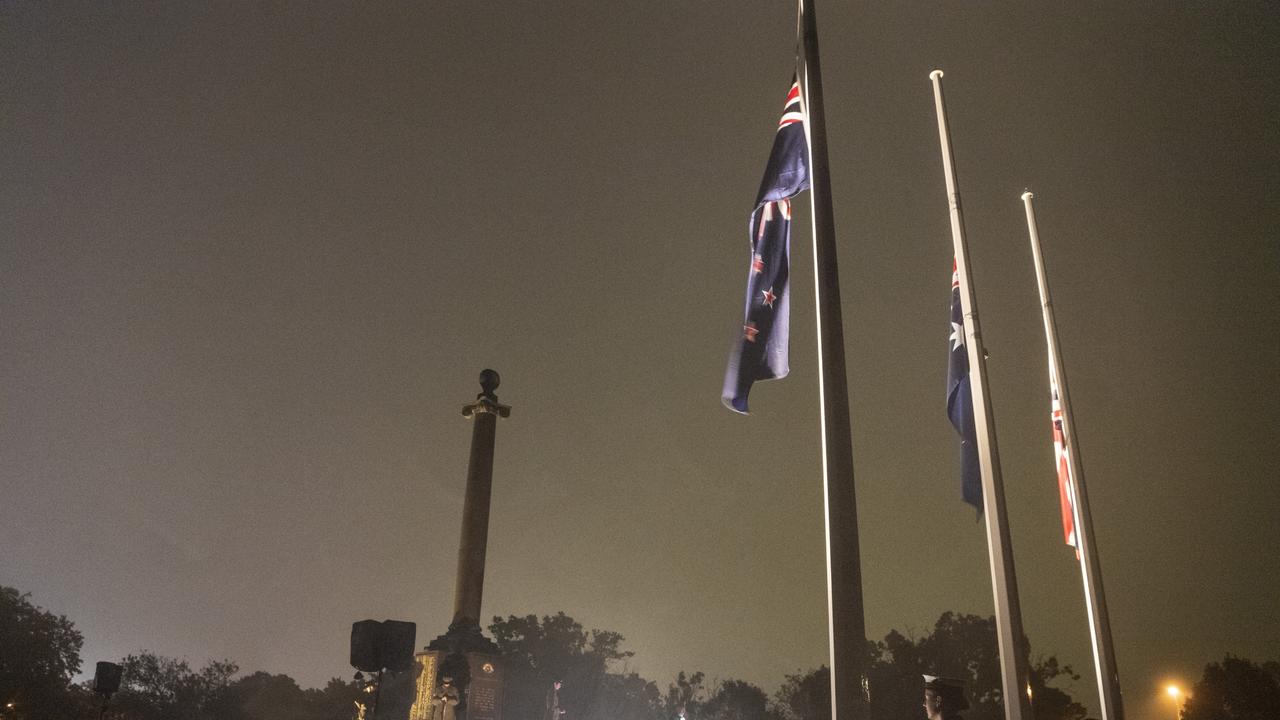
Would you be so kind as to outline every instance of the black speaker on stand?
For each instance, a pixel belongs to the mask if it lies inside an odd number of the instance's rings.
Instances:
[[[366,692],[373,685],[374,695],[372,715],[376,719],[382,684],[382,674],[385,669],[393,674],[412,668],[414,660],[414,648],[416,640],[416,624],[412,622],[389,620],[381,622],[369,619],[352,623],[350,654],[350,664],[357,669],[356,680],[365,683]],[[375,678],[364,681],[364,673],[377,674]]]
[[[100,718],[105,717],[105,715],[110,697],[119,690],[122,677],[122,667],[114,663],[102,661],[96,663],[93,685],[93,691],[103,696]]]

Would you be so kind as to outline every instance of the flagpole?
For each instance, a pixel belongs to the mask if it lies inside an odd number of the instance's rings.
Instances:
[[[930,75],[933,86],[943,162],[950,208],[950,217],[964,324],[965,342],[967,350],[985,510],[983,516],[986,528],[993,589],[1005,716],[1007,720],[1029,720],[1032,716],[1026,691],[1028,687],[1027,646],[1023,631],[1012,548],[999,461],[992,407],[987,391],[987,375],[975,294],[969,272],[969,260],[941,80],[944,72],[935,69]]]
[[[1062,414],[1062,434],[1067,453],[1077,543],[1087,608],[1097,682],[1100,698],[1102,720],[1124,720],[1122,698],[1096,543],[1094,539],[1091,515],[1069,397],[1065,368],[1059,352],[1059,343],[1032,200],[1033,194],[1029,190],[1020,196],[1024,202],[1040,297],[1052,380],[1056,386]]]
[[[851,429],[832,200],[814,0],[801,0],[804,55],[804,90],[810,158],[810,173],[819,364],[828,595],[832,720],[867,720],[869,711],[864,690],[866,639],[855,492]]]

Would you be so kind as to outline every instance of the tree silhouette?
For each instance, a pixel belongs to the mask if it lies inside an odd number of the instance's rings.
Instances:
[[[746,681],[731,679],[715,682],[709,686],[705,682],[705,673],[699,671],[691,673],[680,671],[674,682],[670,684],[662,705],[662,715],[670,720],[682,715],[687,720],[785,720],[762,689]]]
[[[78,689],[70,686],[70,680],[81,668],[80,652],[83,642],[82,635],[65,616],[54,614],[32,604],[29,600],[30,595],[9,587],[0,587],[0,713],[9,710],[14,715],[35,720],[57,720],[75,717],[82,713],[87,700]]]
[[[229,712],[228,701],[224,694],[239,667],[228,661],[212,661],[199,671],[193,671],[187,661],[165,657],[148,651],[125,657],[121,662],[123,670],[120,691],[111,702],[112,710],[121,717],[132,720],[219,720]]]
[[[1280,716],[1280,663],[1270,661],[1259,664],[1229,655],[1220,663],[1211,663],[1206,666],[1202,679],[1196,683],[1183,708],[1182,720],[1274,720]]]
[[[882,641],[869,646],[868,682],[873,720],[922,717],[923,674],[960,678],[966,682],[966,692],[972,706],[964,715],[969,720],[1003,720],[1001,681],[994,619],[948,612],[942,614],[929,634],[917,640],[892,629]],[[829,670],[824,666],[806,674],[790,675],[775,696],[775,706],[785,720],[830,720]],[[1031,663],[1032,704],[1037,720],[1083,720],[1087,711],[1064,691],[1048,683],[1062,679],[1079,679],[1069,666],[1060,665],[1055,657],[1047,657]]]
[[[659,717],[660,699],[656,685],[625,669],[615,670],[615,665],[631,657],[634,653],[620,649],[624,637],[616,632],[593,629],[589,631],[562,611],[552,616],[495,617],[489,628],[506,662],[506,682],[504,712],[508,720],[538,720],[545,710],[546,693],[554,681],[562,681],[561,704],[567,711],[567,720],[655,720]]]
[[[745,681],[731,679],[719,683],[702,710],[703,720],[780,720],[778,713],[768,706],[768,697],[762,689]]]
[[[682,709],[684,717],[692,720],[703,717],[702,708],[707,699],[707,692],[704,686],[705,675],[701,672],[695,672],[688,674],[684,671],[679,671],[674,682],[669,685],[663,704],[663,713],[665,717],[674,718],[681,714]]]
[[[831,720],[830,672],[828,667],[824,665],[808,673],[788,675],[784,683],[775,695],[775,707],[783,720]]]

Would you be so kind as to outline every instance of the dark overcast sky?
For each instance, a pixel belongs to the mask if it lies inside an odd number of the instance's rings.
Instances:
[[[794,4],[778,1],[664,3],[577,1],[546,3],[5,3],[0,16],[0,580],[78,623],[87,664],[142,649],[290,674],[309,686],[346,674],[348,623],[366,617],[416,620],[421,643],[447,627],[470,424],[459,416],[483,367],[499,369],[512,416],[500,424],[484,614],[566,612],[588,625],[623,632],[639,672],[664,685],[680,667],[775,686],[827,656],[809,214],[796,227],[792,378],[756,387],[749,419],[724,411],[718,398],[727,349],[740,321],[746,222],[792,67]],[[1164,678],[1192,679],[1228,651],[1258,660],[1280,656],[1280,451],[1277,445],[1280,12],[1263,2],[833,3],[819,7],[849,364],[868,629],[926,632],[941,611],[992,612],[984,532],[959,496],[954,435],[943,413],[951,242],[928,72],[943,68],[984,332],[1027,632],[1036,648],[1087,670],[1073,693],[1096,707],[1079,573],[1058,527],[1042,329],[1020,192],[1034,190],[1077,419],[1130,717],[1169,709],[1156,695]]]

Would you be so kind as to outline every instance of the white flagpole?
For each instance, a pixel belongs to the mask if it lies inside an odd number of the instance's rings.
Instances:
[[[1023,632],[1015,570],[998,454],[992,406],[986,390],[987,376],[975,295],[969,271],[969,261],[941,81],[943,71],[935,70],[931,73],[950,211],[950,216],[963,316],[985,509],[983,514],[987,535],[995,609],[1004,706],[1006,720],[1029,720],[1032,716],[1028,696],[1028,672],[1025,653],[1029,650]]]
[[[804,63],[802,83],[809,149],[820,388],[828,600],[828,619],[832,720],[867,720],[869,709],[864,690],[866,640],[855,491],[850,417],[832,200],[814,0],[801,0],[801,18],[803,29]]]
[[[1082,466],[1067,387],[1065,368],[1059,352],[1059,342],[1032,201],[1033,194],[1027,190],[1021,197],[1024,202],[1041,303],[1052,381],[1056,384],[1062,415],[1063,443],[1067,453],[1077,547],[1085,593],[1097,682],[1100,698],[1102,720],[1124,720],[1120,686],[1102,580]]]

